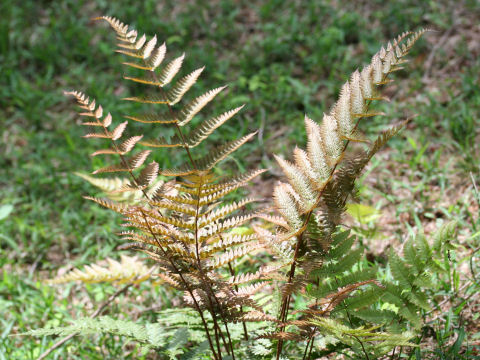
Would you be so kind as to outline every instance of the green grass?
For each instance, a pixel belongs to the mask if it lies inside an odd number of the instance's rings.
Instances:
[[[85,140],[70,102],[62,96],[62,90],[76,88],[98,98],[116,118],[136,110],[131,103],[116,101],[117,96],[140,90],[121,81],[120,56],[112,54],[115,38],[105,27],[90,21],[92,17],[107,14],[115,16],[150,34],[156,33],[166,41],[171,55],[186,51],[185,72],[206,64],[206,69],[194,94],[224,84],[229,84],[229,91],[208,109],[212,115],[244,103],[248,104],[241,115],[218,131],[212,140],[232,139],[259,127],[263,136],[244,148],[225,167],[232,169],[258,166],[273,167],[272,152],[288,154],[295,143],[304,144],[303,116],[306,112],[317,121],[333,102],[348,74],[369,60],[380,44],[402,31],[427,26],[441,31],[427,36],[436,39],[456,21],[452,35],[457,42],[437,48],[426,82],[422,80],[425,64],[433,44],[427,40],[411,54],[410,75],[399,73],[394,97],[386,112],[395,115],[372,120],[370,127],[373,133],[388,123],[415,113],[420,114],[373,164],[360,187],[360,201],[380,209],[385,215],[369,226],[385,234],[385,219],[398,221],[388,232],[386,240],[398,245],[409,231],[431,231],[433,226],[450,219],[459,220],[462,257],[451,263],[458,269],[469,262],[480,242],[480,225],[470,173],[480,186],[479,124],[480,90],[478,79],[480,64],[478,48],[472,47],[479,39],[474,27],[480,13],[480,6],[474,1],[370,1],[356,7],[349,2],[223,1],[210,2],[166,1],[25,1],[5,0],[0,6],[0,123],[2,134],[0,149],[0,208],[8,215],[0,220],[0,308],[1,328],[0,359],[34,359],[56,340],[49,338],[40,339],[10,336],[33,328],[60,323],[90,313],[89,309],[113,291],[109,286],[52,288],[40,283],[63,265],[77,266],[115,255],[114,250],[119,243],[114,234],[119,228],[119,217],[84,200],[81,195],[94,193],[94,189],[74,175],[74,171],[90,171],[102,163],[89,157],[95,145]],[[448,353],[454,344],[449,342],[464,330],[467,341],[478,341],[478,336],[463,327],[463,314],[477,298],[472,295],[460,309],[456,300],[450,312],[438,319],[434,351]],[[109,337],[73,341],[56,351],[53,358],[91,358],[93,353],[104,359],[115,359],[125,352],[121,342]],[[139,287],[131,296],[153,304],[161,292]],[[468,285],[460,300],[479,290],[478,280],[465,275],[458,281]],[[162,153],[157,158],[161,165],[177,165],[183,158]],[[456,287],[446,283],[444,296],[456,295]],[[453,8],[461,9],[460,20],[454,16]],[[478,271],[478,264],[472,259],[472,271]],[[127,313],[141,303],[122,309]]]

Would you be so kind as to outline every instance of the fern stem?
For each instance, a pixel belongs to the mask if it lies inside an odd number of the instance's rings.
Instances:
[[[214,326],[217,338],[217,348],[219,345],[218,334],[219,334],[223,342],[224,346],[227,351],[228,354],[230,354],[229,348],[225,339],[225,337],[218,323],[217,316],[216,312],[215,312],[213,304],[210,296],[207,296],[208,301],[210,309],[210,311],[214,324]],[[219,352],[220,354],[220,350],[219,348]]]
[[[306,345],[304,353],[303,360],[311,358],[310,357],[310,355],[312,351],[315,333],[317,328],[318,327],[314,326],[311,332]],[[308,356],[307,358],[307,353],[309,346],[310,344],[310,351],[308,352]]]
[[[313,339],[311,338],[313,337],[309,336],[304,352],[302,359],[303,360],[305,360],[307,355],[308,350],[310,343],[310,341]]]
[[[219,333],[218,324],[215,319],[215,314],[212,312],[211,311],[212,318],[214,322],[214,331],[216,342],[217,350],[220,355],[221,353],[220,342],[219,337]],[[226,346],[225,341],[223,338],[224,344],[224,346]]]
[[[234,350],[228,326],[228,322],[227,322],[220,303],[213,289],[213,287],[207,278],[205,281],[206,284],[209,285],[209,291],[211,292],[211,296],[215,301],[216,302],[219,309],[219,313],[223,323],[225,327],[231,350],[232,359],[235,360]],[[210,295],[208,298],[211,305],[212,313],[212,317],[214,313],[213,307],[213,304],[211,304]],[[225,343],[225,341],[224,336],[219,327],[220,335],[221,335],[224,342]],[[225,344],[227,351],[230,355],[230,351],[228,349],[227,345]]]
[[[312,352],[315,339],[315,337],[312,337],[311,342],[310,349],[308,355],[307,360],[311,358],[311,356]]]
[[[181,130],[180,126],[176,123],[175,122],[176,129],[183,144],[183,146],[185,149],[187,153],[193,168],[196,169],[197,169],[195,161],[194,161],[189,148],[187,144],[184,136],[182,131]],[[170,104],[167,103],[171,113],[173,114],[173,111],[170,105]]]

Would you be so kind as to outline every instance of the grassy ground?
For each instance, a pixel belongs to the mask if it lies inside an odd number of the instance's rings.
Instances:
[[[390,116],[372,120],[367,131],[376,132],[388,123],[416,113],[418,117],[372,164],[360,187],[360,201],[379,210],[380,218],[364,224],[353,223],[359,233],[366,234],[371,253],[380,257],[387,247],[397,247],[408,234],[422,230],[428,233],[447,219],[459,220],[459,255],[451,261],[459,280],[445,285],[443,314],[431,325],[440,327],[427,349],[447,353],[462,328],[469,333],[462,346],[480,342],[475,322],[478,315],[478,247],[480,243],[479,200],[475,200],[474,183],[480,186],[479,111],[480,29],[478,22],[480,7],[476,1],[362,1],[354,2],[332,1],[303,2],[297,1],[149,1],[139,2],[4,0],[0,5],[0,121],[2,141],[0,145],[0,322],[0,359],[34,359],[55,341],[50,338],[10,337],[29,329],[58,324],[91,312],[93,307],[116,290],[110,286],[50,288],[41,282],[63,266],[77,266],[110,256],[116,257],[118,218],[81,198],[85,194],[92,194],[95,190],[73,174],[74,170],[87,172],[101,164],[87,156],[94,148],[83,138],[70,102],[62,96],[62,90],[76,88],[98,98],[115,117],[135,110],[131,104],[116,102],[115,97],[136,91],[119,80],[123,72],[118,55],[113,55],[114,37],[105,27],[89,21],[93,17],[109,13],[150,34],[156,33],[166,41],[171,55],[186,51],[185,70],[207,65],[196,93],[227,83],[230,90],[209,108],[212,114],[247,102],[241,116],[221,129],[213,139],[233,138],[259,128],[261,135],[227,163],[232,169],[259,166],[275,168],[259,185],[271,185],[277,175],[271,153],[290,153],[295,143],[304,144],[303,113],[317,120],[330,107],[347,75],[366,62],[384,41],[403,31],[427,26],[435,29],[412,54],[408,73],[399,74],[397,83],[390,88],[392,101],[385,110]],[[76,358],[141,358],[133,348],[127,357],[121,344],[111,336],[73,341],[53,354],[52,359]],[[169,301],[160,291],[139,287],[129,298],[157,304],[159,298]],[[139,317],[138,304],[123,298],[121,310]],[[160,165],[177,165],[182,157],[158,155]]]

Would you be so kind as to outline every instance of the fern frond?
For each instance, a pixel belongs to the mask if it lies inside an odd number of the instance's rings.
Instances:
[[[83,271],[78,269],[75,269],[66,274],[47,281],[50,284],[61,284],[73,281],[80,281],[84,283],[112,282],[119,283],[132,283],[136,284],[148,280],[151,276],[155,268],[149,268],[145,266],[144,261],[140,261],[137,257],[131,257],[123,255],[122,254],[120,262],[107,257],[106,261],[108,263],[107,267],[96,264],[86,265]]]
[[[96,198],[94,197],[85,196],[84,198],[95,202],[102,206],[119,213],[123,214],[127,208],[127,206],[107,199]]]
[[[294,229],[299,229],[302,225],[301,217],[296,204],[296,200],[292,197],[285,184],[281,184],[275,187],[273,197],[278,210],[285,219],[287,223],[289,228]]]
[[[179,119],[178,126],[184,126],[189,123],[198,112],[218,95],[222,91],[227,87],[225,86],[213,89],[189,102],[179,113]]]
[[[321,138],[323,142],[326,155],[328,161],[332,167],[339,161],[341,156],[343,152],[343,142],[341,139],[339,131],[340,131],[337,121],[334,116],[324,114],[320,129],[321,133]]]
[[[65,336],[79,334],[77,335],[87,336],[101,334],[111,334],[119,336],[124,336],[132,340],[155,347],[162,347],[167,344],[169,334],[163,327],[156,323],[146,324],[142,324],[129,320],[118,320],[105,316],[95,318],[84,318],[76,319],[72,325],[61,327],[47,328],[38,329],[27,332],[23,335],[44,336],[56,335]]]
[[[215,258],[210,260],[207,267],[210,271],[216,269],[225,265],[228,263],[233,261],[263,247],[265,245],[258,243],[254,244],[249,244],[235,248]]]
[[[193,169],[190,164],[181,167],[177,169],[167,169],[162,171],[161,174],[167,176],[185,176],[196,173],[201,172],[207,172],[213,168],[217,163],[223,160],[239,148],[245,143],[258,133],[254,132],[241,138],[227,143],[218,147],[214,150],[204,157],[195,161],[196,165],[196,169]]]
[[[262,281],[264,282],[260,282],[241,287],[238,290],[234,291],[239,295],[243,297],[250,297],[254,295],[259,292],[262,288],[266,286],[268,283],[267,281]],[[275,318],[270,316],[268,321],[276,321],[276,319]],[[268,320],[265,317],[264,320]]]
[[[215,191],[219,191],[223,189],[237,188],[242,186],[246,184],[255,178],[267,171],[266,169],[254,169],[241,174],[225,178],[224,180],[214,184],[208,184],[202,187],[207,191],[214,189]]]
[[[113,155],[111,154],[120,155],[124,155],[131,151],[135,145],[137,143],[143,138],[143,134],[139,136],[134,136],[127,139],[115,148],[98,150],[91,154],[91,156],[103,155],[108,154]]]
[[[116,33],[117,37],[122,41],[128,44],[134,44],[136,40],[137,36],[137,32],[129,30],[129,25],[123,23],[117,19],[113,17],[109,16],[100,16],[102,17],[97,17],[92,20],[103,20],[107,21],[112,28]]]
[[[317,183],[323,185],[325,181],[329,178],[331,173],[331,169],[328,162],[323,144],[321,141],[321,130],[320,126],[306,116],[305,117],[305,124],[308,138],[307,147],[309,159],[317,178]]]
[[[208,120],[204,122],[197,128],[187,135],[186,140],[189,147],[192,148],[198,145],[212,133],[216,129],[240,111],[244,106],[243,105],[228,111],[217,117]]]
[[[147,104],[168,104],[168,100],[165,94],[161,93],[158,94],[141,96],[124,98],[123,100],[130,101]],[[146,81],[148,80],[140,81],[138,80],[140,79],[129,78],[129,80],[132,80],[146,84],[158,85],[157,83],[153,83]]]
[[[197,222],[200,227],[203,227],[212,223],[227,216],[251,203],[257,200],[252,198],[248,198],[242,200],[238,202],[234,202],[231,204],[223,206],[200,217]]]
[[[154,183],[157,178],[159,169],[159,165],[154,161],[144,167],[137,178],[136,177],[135,183],[130,182],[126,185],[114,191],[116,192],[135,191],[141,190],[140,191],[145,189]]]
[[[182,54],[182,55],[174,59],[166,65],[164,69],[161,71],[158,77],[159,80],[162,85],[160,86],[164,86],[170,83],[173,78],[174,78],[181,68],[185,55],[186,54]]]
[[[256,212],[251,212],[244,215],[238,216],[234,216],[225,219],[205,226],[198,229],[198,236],[200,240],[205,240],[227,231],[228,230],[238,227],[244,224],[252,219],[256,217]]]
[[[231,118],[243,108],[243,105],[232,110],[228,111],[217,117],[204,121],[194,130],[190,133],[185,135],[181,139],[177,134],[169,141],[162,139],[156,139],[148,141],[143,141],[142,144],[147,146],[156,147],[186,146],[190,148],[194,148],[204,140],[217,128]],[[138,122],[138,117],[134,119]],[[164,120],[165,122],[171,120]]]
[[[193,204],[180,204],[177,202],[165,200],[160,200],[162,201],[149,201],[149,204],[160,210],[163,209],[170,210],[176,212],[185,214],[191,216],[195,216],[197,213],[194,207],[184,206],[187,205],[195,205]]]
[[[164,43],[152,52],[152,53],[148,59],[146,59],[146,64],[125,62],[122,64],[128,66],[142,70],[150,71],[154,71],[163,61],[166,54],[166,44]],[[119,47],[124,47],[124,44],[119,44]]]
[[[256,280],[264,279],[263,278],[268,275],[271,279],[271,274],[277,271],[282,267],[280,266],[267,266],[259,268],[255,273],[246,273],[240,274],[236,276],[232,276],[228,281],[230,284],[235,285],[240,285]]]
[[[141,166],[145,161],[150,154],[152,150],[143,150],[136,154],[126,160],[126,164],[120,164],[101,168],[94,171],[93,174],[103,173],[116,172],[129,172]]]
[[[161,124],[174,124],[178,122],[176,115],[169,112],[170,113],[162,114],[154,114],[156,113],[131,116],[125,116],[125,118],[138,122],[150,124],[154,123]]]
[[[298,167],[279,157],[274,155],[276,160],[279,164],[290,183],[295,190],[300,196],[302,201],[299,202],[303,209],[301,210],[308,211],[316,203],[317,194],[311,187],[309,182],[307,178],[303,173]]]
[[[174,105],[180,101],[185,93],[195,84],[200,75],[204,71],[204,67],[198,69],[187,75],[178,81],[167,93],[167,97],[169,100],[170,105]]]

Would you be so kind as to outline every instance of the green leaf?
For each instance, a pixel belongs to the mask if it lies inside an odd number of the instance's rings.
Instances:
[[[391,252],[389,258],[390,269],[395,280],[399,282],[400,286],[406,289],[410,289],[411,285],[410,280],[410,270],[408,266],[404,262],[401,258],[392,251]]]
[[[7,204],[0,206],[0,221],[5,219],[10,215],[14,208],[14,206],[10,204]]]
[[[346,207],[347,207],[347,213],[353,217],[356,221],[362,224],[375,221],[377,219],[382,215],[380,211],[370,206],[362,204],[353,203],[349,203]]]

